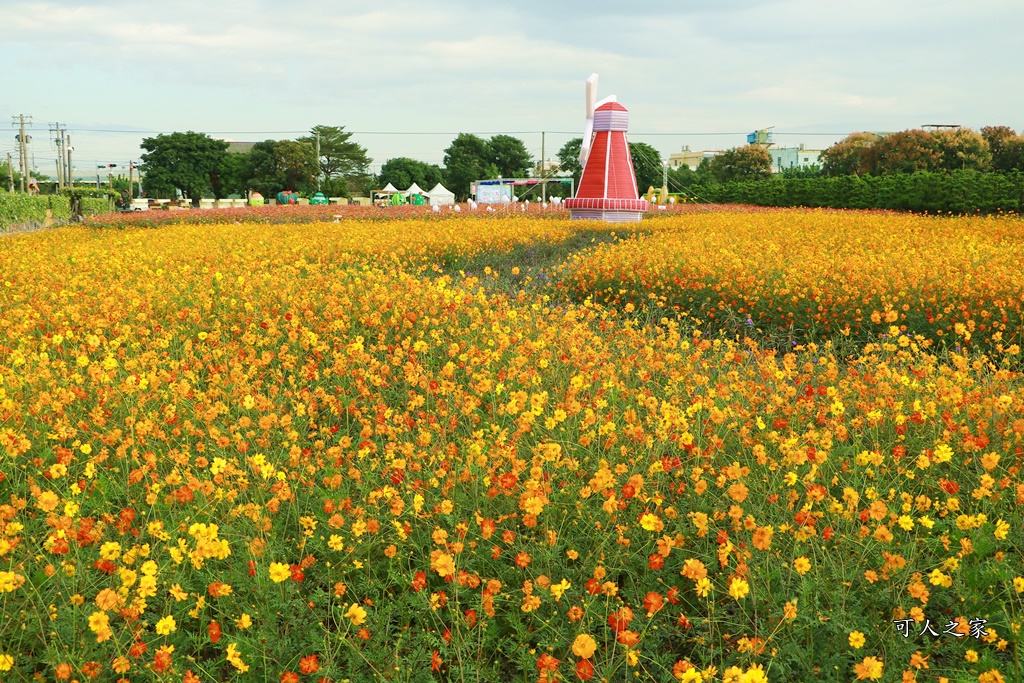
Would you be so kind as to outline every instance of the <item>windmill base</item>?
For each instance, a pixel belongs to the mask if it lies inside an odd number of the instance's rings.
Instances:
[[[574,220],[595,220],[618,223],[621,222],[640,222],[642,218],[643,212],[634,210],[587,209],[570,209],[570,218]]]

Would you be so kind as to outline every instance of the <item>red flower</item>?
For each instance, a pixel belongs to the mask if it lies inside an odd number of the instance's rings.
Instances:
[[[471,628],[475,626],[477,622],[477,614],[476,610],[472,609],[464,610],[464,618],[467,625]]]
[[[587,659],[580,659],[576,665],[576,674],[581,680],[586,681],[590,680],[594,674],[594,667]]]
[[[217,643],[221,637],[222,631],[219,623],[215,621],[211,621],[208,626],[208,632],[210,639],[212,643]]]
[[[308,656],[307,656],[300,659],[299,664],[300,671],[304,674],[309,674],[314,673],[319,670],[320,667],[317,654],[313,654]]]
[[[940,486],[947,494],[951,495],[955,495],[959,491],[960,487],[958,483],[954,481],[947,480],[944,478],[940,478],[938,482]]]
[[[664,563],[664,557],[656,553],[649,556],[649,568],[653,570],[659,570],[663,567]]]
[[[439,655],[439,651],[435,649],[432,653],[431,666],[431,671],[440,671],[441,664],[443,663],[443,659]]]
[[[607,622],[609,626],[617,634],[628,627],[633,617],[633,612],[629,607],[624,607],[611,613],[608,617]]]
[[[304,579],[304,573],[299,565],[291,565],[290,567],[292,580],[301,583]]]
[[[822,536],[824,540],[828,541],[833,538],[835,532],[831,526],[827,526],[823,531]]]
[[[416,572],[413,580],[411,583],[411,587],[414,592],[419,592],[425,588],[427,584],[426,575],[423,571]]]
[[[543,653],[537,661],[537,668],[541,671],[555,671],[560,664],[560,660],[557,659],[546,653]]]
[[[170,668],[172,656],[170,651],[167,649],[167,646],[162,646],[157,652],[154,657],[152,667],[154,671],[161,673]]]
[[[290,671],[286,671],[280,675],[280,683],[299,683],[299,676],[294,672]]]
[[[114,573],[116,570],[116,565],[112,562],[108,560],[96,560],[94,563],[94,567],[100,571],[108,575]]]

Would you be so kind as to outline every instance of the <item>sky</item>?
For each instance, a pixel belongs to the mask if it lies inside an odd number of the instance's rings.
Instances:
[[[389,158],[405,156],[443,165],[444,150],[458,132],[517,135],[535,158],[554,158],[564,142],[583,133],[585,78],[599,74],[598,98],[614,95],[630,110],[630,140],[649,143],[665,157],[687,146],[695,150],[741,147],[754,129],[773,127],[776,145],[822,149],[855,130],[894,131],[930,124],[1001,125],[1024,130],[1024,44],[1020,39],[1024,5],[1020,0],[857,0],[679,0],[559,2],[528,0],[506,3],[454,0],[363,2],[313,0],[229,2],[166,0],[158,4],[109,0],[100,2],[0,0],[0,155],[18,152],[12,116],[31,115],[30,153],[39,172],[53,176],[56,156],[49,124],[63,123],[72,137],[76,175],[96,174],[97,166],[139,159],[142,138],[188,129],[238,141],[295,138],[317,124],[344,126],[369,153],[374,171]]]

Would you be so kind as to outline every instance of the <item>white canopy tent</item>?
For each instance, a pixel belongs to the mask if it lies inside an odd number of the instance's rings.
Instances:
[[[444,187],[441,183],[437,183],[430,191],[426,193],[429,197],[429,203],[432,205],[451,205],[455,203],[455,195],[449,190]]]
[[[407,190],[402,191],[402,193],[408,196],[415,194],[426,195],[424,194],[428,194],[414,182]]]

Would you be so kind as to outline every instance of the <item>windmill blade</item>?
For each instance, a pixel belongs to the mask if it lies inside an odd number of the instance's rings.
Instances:
[[[594,115],[596,106],[596,99],[598,76],[596,73],[592,73],[586,81],[586,112],[584,132],[582,140],[580,155],[579,159],[581,166],[585,166],[587,158],[589,154],[593,130]]]

